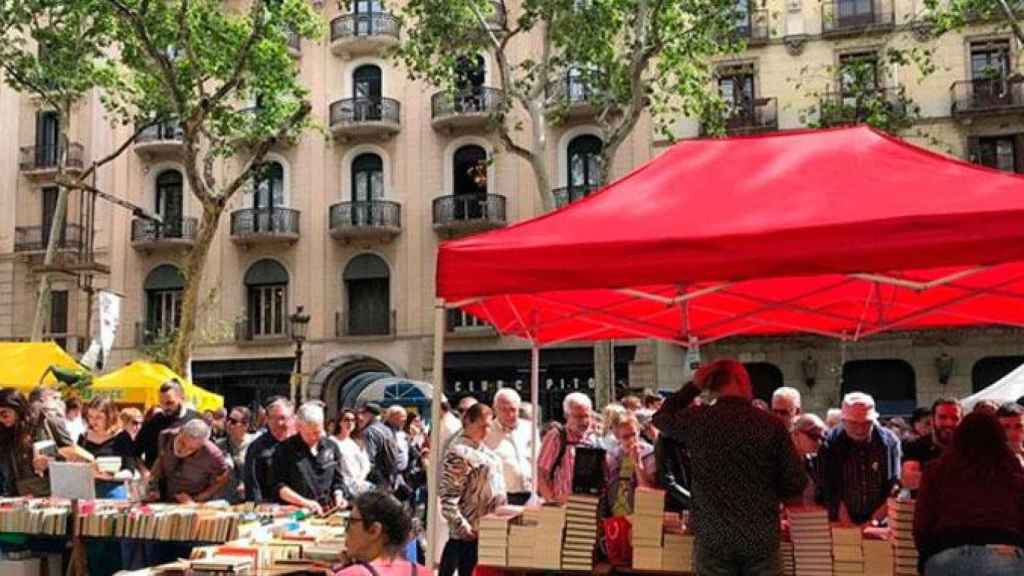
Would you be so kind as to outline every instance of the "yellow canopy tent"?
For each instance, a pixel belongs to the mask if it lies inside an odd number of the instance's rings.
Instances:
[[[94,378],[90,389],[91,393],[108,396],[117,402],[143,404],[148,408],[159,403],[159,387],[168,380],[176,378],[183,383],[186,401],[200,411],[215,410],[224,406],[224,400],[222,396],[205,390],[193,384],[162,364],[142,361],[135,361],[113,372]]]
[[[39,384],[40,379],[50,366],[55,366],[72,369],[81,369],[80,365],[59,346],[52,342],[16,343],[0,342],[0,387],[13,387],[26,393]],[[42,382],[53,385],[57,382],[51,373]]]

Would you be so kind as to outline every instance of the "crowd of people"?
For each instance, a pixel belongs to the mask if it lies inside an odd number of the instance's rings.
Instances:
[[[123,473],[96,472],[97,496],[126,499],[124,475],[144,478],[148,500],[183,503],[217,501],[291,504],[321,514],[340,508],[352,509],[356,547],[366,546],[364,573],[414,570],[424,551],[415,535],[423,533],[428,469],[437,474],[439,511],[447,532],[439,574],[470,576],[476,566],[479,519],[507,503],[565,502],[573,492],[577,457],[583,448],[604,450],[601,513],[606,517],[629,516],[638,486],[664,489],[667,510],[686,512],[696,538],[695,567],[699,574],[778,574],[778,543],[786,522],[782,506],[821,505],[835,523],[861,526],[868,537],[885,537],[888,498],[917,498],[914,532],[925,575],[1024,573],[1024,406],[979,402],[968,416],[955,398],[938,398],[929,409],[916,410],[909,421],[881,421],[871,395],[853,391],[824,420],[802,410],[800,392],[790,387],[778,388],[769,402],[755,402],[749,377],[740,362],[722,360],[701,368],[693,381],[666,399],[656,394],[626,397],[596,413],[588,396],[574,391],[563,399],[562,418],[534,428],[530,408],[511,387],[498,390],[490,406],[466,396],[453,407],[443,400],[437,467],[430,467],[430,441],[422,419],[401,407],[366,403],[327,420],[323,403],[314,400],[297,407],[287,398],[275,397],[253,412],[244,407],[201,414],[184,404],[181,384],[172,380],[160,387],[160,403],[144,415],[132,407],[118,411],[108,398],[63,402],[57,390],[41,387],[26,397],[14,389],[0,389],[0,487],[5,495],[48,495],[47,466],[51,459],[92,462],[101,457],[119,456]]]

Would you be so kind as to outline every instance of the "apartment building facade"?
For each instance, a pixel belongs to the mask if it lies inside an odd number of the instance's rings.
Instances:
[[[381,383],[431,379],[435,248],[442,240],[497,228],[542,212],[528,165],[502,150],[486,116],[502,95],[491,54],[465,64],[467,89],[455,96],[414,80],[384,54],[403,34],[388,5],[359,0],[348,13],[326,2],[320,8],[330,31],[320,42],[295,42],[292,52],[324,132],[308,131],[299,141],[275,147],[262,176],[232,201],[214,243],[203,281],[202,309],[192,378],[239,404],[286,392],[295,361],[288,317],[300,304],[311,317],[303,362],[307,395],[323,398],[334,409]],[[924,8],[905,0],[787,0],[743,7],[738,31],[749,39],[748,50],[719,62],[718,87],[731,103],[730,133],[758,133],[802,128],[816,118],[807,112],[824,96],[839,104],[839,122],[858,121],[858,100],[844,90],[843,63],[876,60],[875,83],[883,96],[900,85],[922,113],[905,137],[937,151],[1004,170],[1021,171],[1024,95],[1015,74],[1019,48],[1011,35],[983,22],[938,39],[928,38],[907,18]],[[161,215],[167,225],[157,228],[119,208],[72,195],[62,248],[69,270],[56,281],[48,334],[76,353],[93,327],[89,289],[109,288],[124,296],[121,326],[110,363],[115,366],[145,355],[147,346],[174,327],[180,314],[181,257],[195,237],[199,208],[182,177],[179,136],[174,126],[157,126],[143,134],[125,154],[97,172],[96,186]],[[1024,357],[1018,334],[999,329],[895,335],[844,345],[803,337],[732,339],[700,351],[704,359],[735,354],[748,363],[763,394],[784,383],[804,390],[810,409],[834,405],[842,391],[858,386],[877,391],[895,412],[945,393],[966,394]],[[0,338],[26,338],[53,203],[52,164],[56,118],[33,100],[0,84],[0,111],[8,121],[0,152],[0,304]],[[596,380],[614,379],[635,388],[676,388],[686,376],[687,356],[681,349],[655,342],[615,342],[611,352],[585,344],[559,346],[542,353],[544,400],[553,406],[569,390],[592,391]],[[529,353],[525,343],[501,337],[476,319],[452,311],[446,339],[446,392],[487,397],[502,384],[527,388]],[[550,128],[548,160],[560,203],[584,196],[593,184],[592,158],[602,144],[582,87],[568,77],[562,90],[572,105],[567,122]],[[98,98],[87,98],[74,111],[69,126],[74,155],[84,167],[130,134],[106,124]],[[655,156],[667,146],[646,117],[620,152],[611,171],[615,177]],[[922,79],[912,67],[884,64],[887,46],[913,47],[932,47],[936,71]],[[701,136],[700,121],[681,117],[674,130],[679,139]],[[408,387],[392,386],[387,393],[417,394]],[[526,41],[517,50],[537,49]]]

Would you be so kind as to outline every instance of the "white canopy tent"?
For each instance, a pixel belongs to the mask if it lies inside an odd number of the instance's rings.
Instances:
[[[994,400],[1000,403],[1014,401],[1024,396],[1024,363],[1001,379],[980,391],[965,398],[961,401],[965,411],[970,411],[976,403],[982,400]]]

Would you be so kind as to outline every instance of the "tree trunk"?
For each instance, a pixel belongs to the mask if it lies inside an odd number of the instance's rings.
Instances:
[[[55,263],[60,242],[64,235],[68,201],[68,189],[64,186],[60,186],[49,234],[43,265],[47,269]],[[36,308],[31,331],[31,341],[36,342],[41,341],[45,331],[50,312],[51,272],[45,271],[40,275],[36,296]],[[67,134],[64,127],[69,114],[63,113],[61,117],[58,154],[57,160],[58,166],[58,173],[62,173],[66,158],[68,143]]]
[[[171,368],[178,374],[186,376],[192,349],[192,343],[195,332],[202,275],[212,243],[215,237],[224,207],[217,205],[204,205],[203,216],[197,237],[184,263],[185,286],[182,297],[182,315],[179,328],[176,333],[171,356]]]
[[[552,212],[555,208],[555,200],[551,185],[551,181],[548,170],[547,130],[543,100],[532,102],[529,110],[532,130],[532,148],[529,162],[535,177],[535,182],[544,213]]]

